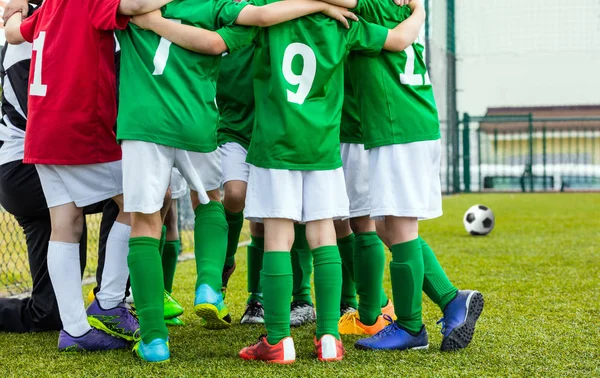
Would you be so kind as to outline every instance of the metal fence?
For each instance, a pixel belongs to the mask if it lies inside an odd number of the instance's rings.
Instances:
[[[458,170],[460,181],[460,191],[520,191],[524,192],[545,191],[600,191],[600,118],[547,118],[535,117],[531,114],[524,115],[472,117],[465,113],[459,124],[461,152],[461,165]]]
[[[4,297],[20,295],[31,291],[32,280],[29,268],[27,249],[25,236],[21,228],[13,216],[0,207],[0,297]],[[87,231],[87,260],[84,278],[93,283],[98,261],[98,245],[100,225],[102,214],[86,215]],[[178,202],[180,230],[180,236],[182,243],[182,250],[183,254],[193,252],[194,246],[193,230],[194,226],[194,215],[188,195]]]

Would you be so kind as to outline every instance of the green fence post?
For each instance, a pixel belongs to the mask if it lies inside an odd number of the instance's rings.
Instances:
[[[533,164],[533,115],[531,112],[529,115],[529,167],[528,167],[530,178],[530,191],[533,192],[534,190]]]
[[[494,129],[494,139],[493,143],[494,147],[494,165],[497,165],[498,163],[498,129]]]
[[[470,192],[471,177],[470,166],[471,157],[470,159],[470,129],[469,125],[470,119],[468,113],[464,113],[463,120],[463,175],[464,189],[466,193]]]
[[[546,183],[547,177],[546,171],[547,157],[547,148],[546,131],[546,127],[544,124],[542,131],[542,149],[543,149],[542,153],[543,161],[543,188],[545,192],[547,189],[547,181]]]
[[[481,170],[482,160],[481,139],[481,125],[479,122],[479,126],[477,129],[477,135],[478,163],[478,188],[480,192],[483,191],[482,174]],[[489,153],[489,148],[488,151]]]

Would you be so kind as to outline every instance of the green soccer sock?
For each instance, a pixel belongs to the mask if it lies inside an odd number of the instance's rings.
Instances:
[[[172,292],[174,279],[178,258],[180,250],[180,242],[178,239],[173,241],[166,241],[164,247],[162,257],[162,263],[164,278],[164,282],[165,290],[170,293]]]
[[[314,262],[317,318],[316,334],[318,341],[323,335],[330,334],[339,339],[338,324],[340,317],[339,301],[341,296],[342,276],[342,264],[339,250],[337,246],[323,246],[312,251]]]
[[[222,284],[222,273],[225,261],[227,246],[227,240],[228,226],[225,217],[225,213],[223,205],[220,202],[212,201],[207,204],[200,204],[195,210],[195,223],[194,234],[197,275],[196,289],[202,284],[207,284],[218,293],[221,292]]]
[[[382,284],[381,291],[381,298],[380,307],[382,308],[387,306],[389,302],[389,298],[386,293]]]
[[[161,235],[159,243],[159,251],[161,256],[162,256],[164,248],[166,242],[166,238],[167,228],[164,224],[162,227]]]
[[[353,233],[345,237],[337,240],[337,244],[340,253],[342,264],[342,287],[341,302],[351,306],[356,309],[359,305],[357,299],[357,294],[354,277],[354,250],[355,236]]]
[[[312,257],[306,236],[306,225],[294,224],[295,234],[295,239],[291,251],[291,256],[293,275],[293,301],[301,302],[312,305],[311,290],[312,261]]]
[[[147,237],[136,237],[130,239],[129,244],[128,265],[130,273],[130,279],[132,291],[135,298],[136,309],[139,319],[141,339],[147,344],[158,338],[165,340],[168,338],[168,331],[164,322],[164,313],[163,294],[164,290],[162,266],[159,251],[159,239]]]
[[[381,241],[375,232],[369,232],[356,235],[354,247],[355,268],[356,286],[360,301],[359,300],[358,311],[361,322],[367,325],[373,325],[377,321],[377,317],[381,314],[382,302],[382,295],[385,296],[387,305],[387,297],[383,291],[382,287],[385,264],[385,252]]]
[[[392,253],[392,261],[390,264],[390,273],[391,277],[395,311],[397,318],[397,323],[409,331],[416,334],[420,332],[423,324],[422,319],[422,296],[424,272],[423,254],[420,240],[418,238],[411,241],[398,244],[392,245],[391,249]]]
[[[283,252],[272,251],[264,253],[261,273],[261,281],[263,288],[265,320],[265,325],[267,332],[267,340],[272,346],[278,343],[283,339],[291,335],[290,330],[290,303],[289,299],[292,292],[293,283],[291,262],[290,255],[287,251]]]
[[[248,303],[253,300],[263,303],[263,298],[260,280],[260,273],[263,265],[264,245],[264,237],[259,237],[251,236],[251,242],[248,246],[247,251],[248,256],[247,259],[247,266],[248,270],[247,274],[248,284],[248,290],[249,294]]]
[[[424,264],[424,275],[423,290],[430,299],[439,306],[443,312],[446,306],[446,305],[452,301],[456,296],[458,289],[451,283],[436,257],[434,252],[428,244],[420,237],[419,238],[422,247]]]
[[[243,212],[235,213],[230,212],[225,209],[226,219],[229,229],[228,229],[227,252],[226,257],[225,266],[230,267],[235,264],[235,256],[244,220]]]

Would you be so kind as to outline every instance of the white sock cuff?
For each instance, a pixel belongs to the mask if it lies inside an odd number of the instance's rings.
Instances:
[[[128,242],[130,237],[131,231],[131,226],[118,222],[115,221],[113,225],[109,234],[110,238],[116,241],[124,242]]]
[[[56,256],[61,256],[62,258],[79,260],[80,258],[79,253],[80,243],[70,243],[54,241],[49,241],[49,246],[48,252]]]

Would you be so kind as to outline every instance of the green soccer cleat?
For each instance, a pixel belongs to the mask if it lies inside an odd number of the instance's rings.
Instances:
[[[178,317],[174,317],[176,318],[165,319],[165,325],[170,326],[184,326],[185,324],[185,322]]]
[[[225,304],[221,292],[216,292],[209,286],[203,283],[196,291],[194,306],[196,314],[203,320],[202,326],[209,329],[225,329],[231,327],[231,318],[228,307]]]
[[[164,293],[164,319],[170,319],[175,318],[183,314],[184,310],[178,301],[171,296],[171,294],[166,291]]]
[[[159,338],[152,341],[148,344],[145,344],[141,339],[134,345],[133,350],[134,355],[146,362],[155,363],[165,363],[170,361],[170,355],[169,344],[168,340],[164,340]]]

